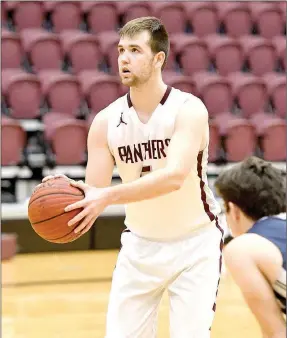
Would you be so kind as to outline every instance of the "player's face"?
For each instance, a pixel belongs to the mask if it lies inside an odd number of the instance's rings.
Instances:
[[[228,207],[226,204],[225,207],[225,211],[226,221],[231,231],[233,237],[236,237],[244,233],[244,231],[242,227],[242,213],[238,207],[231,203],[228,203]]]
[[[151,49],[149,44],[150,36],[147,31],[144,31],[133,37],[129,37],[125,36],[120,39],[118,46],[118,54],[119,52],[118,61],[119,72],[121,79],[122,83],[130,87],[139,85],[144,83],[148,81],[152,75],[154,70],[154,55]]]

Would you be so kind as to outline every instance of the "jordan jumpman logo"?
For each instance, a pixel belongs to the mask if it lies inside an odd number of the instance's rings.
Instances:
[[[117,126],[118,127],[121,125],[119,124],[123,124],[127,125],[127,124],[123,119],[123,113],[122,111],[119,123]]]

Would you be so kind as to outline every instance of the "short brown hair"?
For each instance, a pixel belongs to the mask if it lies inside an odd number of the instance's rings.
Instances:
[[[134,19],[128,22],[120,29],[119,33],[121,37],[125,36],[132,37],[144,31],[148,31],[150,34],[150,45],[151,49],[154,54],[161,52],[165,52],[165,60],[163,64],[162,69],[165,67],[167,60],[169,52],[170,45],[169,41],[169,37],[166,29],[162,22],[158,18],[152,17],[142,17]]]
[[[286,173],[276,168],[271,164],[257,157],[253,156],[244,161],[235,165],[230,169],[223,171],[218,177],[215,182],[215,187],[217,192],[224,200],[227,211],[229,211],[228,202],[231,202],[238,206],[246,215],[255,221],[265,216],[272,216],[286,211],[286,189],[285,185],[286,181]]]

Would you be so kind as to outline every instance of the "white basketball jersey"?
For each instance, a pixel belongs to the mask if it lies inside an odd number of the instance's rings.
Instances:
[[[176,116],[180,108],[187,99],[193,99],[192,95],[173,88],[168,87],[164,96],[147,123],[142,123],[133,107],[129,94],[120,98],[107,107],[109,117],[108,128],[108,144],[115,159],[119,174],[123,183],[130,182],[160,168],[165,167],[168,150],[168,146],[173,134]],[[127,204],[125,224],[129,230],[141,237],[162,241],[178,239],[186,236],[193,231],[213,221],[220,212],[220,208],[208,186],[206,172],[207,168],[208,150],[208,145],[198,156],[188,176],[179,190],[156,198]]]

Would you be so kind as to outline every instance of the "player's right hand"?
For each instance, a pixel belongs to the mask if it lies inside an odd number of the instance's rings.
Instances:
[[[63,178],[69,181],[71,181],[66,175],[60,174],[56,174],[58,175],[49,175],[45,177],[42,179],[42,183],[47,182],[49,180],[57,178]]]

